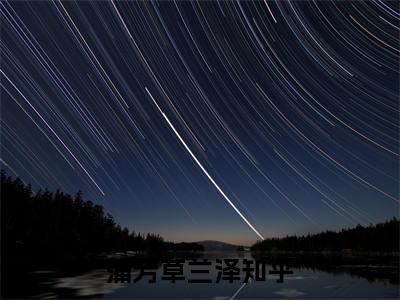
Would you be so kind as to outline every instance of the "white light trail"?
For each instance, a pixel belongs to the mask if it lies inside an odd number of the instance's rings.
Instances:
[[[159,106],[152,95],[149,90],[145,87],[146,92],[147,92],[161,114],[173,131],[187,151],[200,168],[210,181],[220,193],[236,212],[245,222],[257,235],[257,236],[261,238],[261,240],[264,240],[264,238],[257,230],[246,218],[240,211],[232,202],[229,198],[219,186],[207,171],[196,157],[180,135],[175,128],[166,115]]]
[[[89,178],[94,184],[104,197],[105,193],[103,191],[93,178],[78,159],[72,152],[59,136],[53,129],[40,113],[38,111],[24,95],[18,88],[3,71],[0,68],[0,72],[9,82],[16,90],[22,97],[25,101],[31,108],[47,127],[64,147],[82,169]]]

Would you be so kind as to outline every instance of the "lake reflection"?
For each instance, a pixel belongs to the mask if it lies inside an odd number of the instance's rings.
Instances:
[[[398,267],[367,264],[335,264],[329,261],[309,263],[293,258],[282,259],[254,257],[249,253],[206,253],[198,258],[198,262],[205,259],[211,262],[211,266],[205,267],[189,266],[188,261],[193,260],[186,257],[183,266],[185,280],[177,280],[174,284],[170,281],[160,279],[165,275],[162,261],[149,260],[150,265],[146,265],[145,270],[151,272],[155,272],[156,283],[149,283],[150,276],[145,276],[137,282],[133,282],[140,272],[138,262],[131,260],[121,260],[119,264],[92,270],[76,275],[72,274],[61,276],[56,273],[37,272],[31,276],[41,276],[41,286],[45,292],[36,294],[35,297],[44,298],[53,298],[57,297],[68,298],[78,297],[101,298],[187,298],[227,299],[294,298],[379,298],[399,299]],[[219,272],[216,268],[218,259],[231,259],[239,259],[237,266],[240,270],[240,280],[232,283],[222,278],[219,283],[216,282]],[[246,274],[243,270],[243,259],[255,261],[264,261],[266,268],[265,280],[261,281],[250,280],[248,284],[242,284]],[[114,283],[115,267],[121,267],[130,268],[131,283]],[[212,279],[213,283],[187,283],[189,278],[207,278]],[[285,273],[293,272],[293,274],[283,274],[283,282],[279,283],[280,274],[269,274],[269,271],[279,271],[281,266]],[[209,274],[190,274],[193,269],[209,270]],[[221,267],[227,267],[223,263]]]

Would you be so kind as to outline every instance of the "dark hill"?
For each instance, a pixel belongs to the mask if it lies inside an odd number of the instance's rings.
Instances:
[[[240,245],[235,245],[219,241],[207,240],[203,241],[199,241],[195,243],[203,246],[205,251],[236,251],[239,246]]]

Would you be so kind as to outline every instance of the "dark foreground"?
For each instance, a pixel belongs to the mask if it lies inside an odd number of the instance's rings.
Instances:
[[[61,265],[43,268],[36,266],[32,269],[16,267],[8,274],[7,297],[18,298],[114,298],[211,298],[215,299],[250,298],[350,298],[399,299],[399,266],[397,257],[363,257],[303,255],[274,255],[263,253],[234,252],[230,253],[213,253],[168,255],[158,256],[124,256],[82,261],[77,264]],[[204,258],[210,265],[199,265],[192,262],[204,262]],[[192,270],[203,270],[203,273],[197,273]],[[257,263],[258,269],[254,268]]]

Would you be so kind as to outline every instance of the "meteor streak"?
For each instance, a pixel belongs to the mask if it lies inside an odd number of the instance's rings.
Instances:
[[[232,202],[229,198],[219,186],[207,171],[196,157],[180,135],[175,128],[166,115],[159,106],[152,95],[149,90],[145,87],[146,92],[147,92],[161,114],[173,131],[187,151],[200,168],[210,181],[220,193],[224,198],[232,207],[236,212],[245,222],[257,235],[257,236],[261,238],[261,240],[264,240],[264,238],[258,231],[246,218]]]

